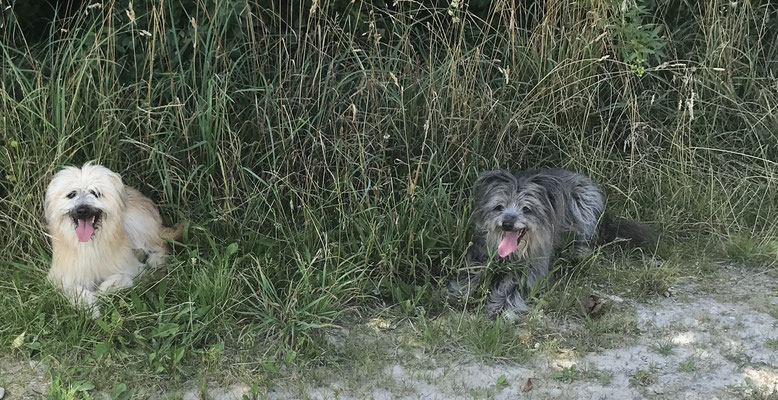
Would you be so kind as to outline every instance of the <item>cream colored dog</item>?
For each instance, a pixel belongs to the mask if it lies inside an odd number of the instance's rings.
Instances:
[[[100,316],[95,303],[95,292],[129,287],[146,265],[155,267],[163,263],[169,251],[166,239],[180,240],[183,232],[183,222],[172,228],[164,227],[159,213],[152,201],[137,190],[124,185],[119,175],[102,166],[87,163],[81,167],[65,167],[54,176],[46,191],[45,200],[45,215],[52,242],[53,257],[48,279],[61,287],[72,303],[90,308],[94,316]]]

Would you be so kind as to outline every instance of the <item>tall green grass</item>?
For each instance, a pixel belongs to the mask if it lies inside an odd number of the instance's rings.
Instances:
[[[255,366],[278,357],[315,356],[322,351],[322,336],[346,308],[357,307],[377,288],[397,302],[408,283],[433,292],[439,280],[460,265],[466,250],[470,184],[480,171],[497,168],[564,167],[588,174],[604,186],[612,212],[652,223],[674,242],[718,245],[734,234],[774,241],[778,227],[778,93],[775,6],[757,2],[637,3],[608,1],[531,3],[529,8],[510,1],[442,3],[428,7],[419,2],[272,2],[252,1],[108,1],[74,14],[57,16],[40,42],[26,39],[14,7],[3,10],[0,80],[0,166],[0,241],[6,245],[0,265],[0,347],[35,356],[47,354],[97,375],[111,365],[189,377],[212,349],[235,355],[250,348]],[[43,280],[51,257],[42,222],[42,200],[46,184],[58,167],[95,160],[122,174],[125,181],[158,201],[167,222],[188,219],[195,229],[169,266],[137,287],[106,299],[103,319],[96,323],[73,309]],[[409,298],[424,303],[430,296],[412,289]]]

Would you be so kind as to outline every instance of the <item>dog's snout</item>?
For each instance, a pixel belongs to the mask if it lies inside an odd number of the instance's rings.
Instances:
[[[91,208],[87,206],[80,206],[76,208],[75,213],[76,218],[81,219],[85,219],[90,217],[94,214],[93,213]]]
[[[515,226],[517,220],[517,216],[508,215],[510,216],[505,216],[502,221],[502,229],[505,230],[511,230],[511,231],[516,229]]]

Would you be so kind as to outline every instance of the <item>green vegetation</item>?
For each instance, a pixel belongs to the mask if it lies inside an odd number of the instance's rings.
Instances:
[[[0,243],[5,244],[0,269],[0,348],[22,357],[51,360],[68,374],[52,378],[51,396],[83,398],[93,385],[120,398],[131,395],[137,383],[161,385],[209,376],[268,375],[288,366],[329,360],[325,333],[342,322],[343,311],[375,312],[378,296],[394,315],[426,321],[448,310],[437,288],[462,263],[468,244],[469,186],[480,171],[497,168],[564,167],[590,175],[608,194],[612,213],[645,221],[662,231],[673,262],[661,267],[604,254],[571,269],[563,259],[557,275],[565,278],[543,298],[529,320],[576,312],[578,295],[590,294],[592,279],[635,297],[664,292],[679,272],[678,262],[707,253],[774,266],[778,225],[778,94],[775,8],[759,2],[689,2],[668,6],[658,1],[525,2],[527,7],[496,0],[437,2],[378,1],[274,2],[256,0],[152,1],[106,0],[41,19],[36,2],[0,6]],[[103,317],[96,321],[73,308],[44,280],[51,254],[42,224],[42,198],[48,180],[59,167],[96,159],[159,203],[166,222],[188,219],[194,228],[166,269],[147,275],[137,287],[102,299]],[[532,344],[505,332],[511,328],[477,317],[476,323],[446,324],[446,336],[479,356],[522,359]],[[634,329],[634,320],[615,312],[597,320],[583,317],[571,341],[586,348],[598,348]],[[633,377],[639,386],[652,383],[649,373]]]

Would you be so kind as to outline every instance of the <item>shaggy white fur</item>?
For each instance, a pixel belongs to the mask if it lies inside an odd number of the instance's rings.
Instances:
[[[125,186],[118,174],[100,165],[87,163],[81,167],[65,167],[54,176],[46,191],[44,208],[48,231],[51,237],[53,256],[48,278],[55,284],[61,287],[72,303],[90,309],[95,317],[100,315],[96,305],[96,292],[133,286],[133,280],[147,265],[155,267],[163,263],[170,249],[165,239],[180,240],[183,232],[183,222],[171,228],[164,227],[158,211],[152,201],[135,189]]]

